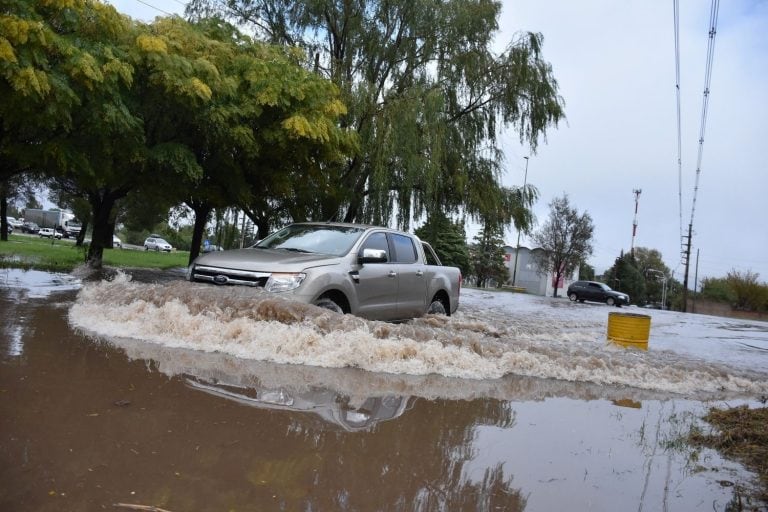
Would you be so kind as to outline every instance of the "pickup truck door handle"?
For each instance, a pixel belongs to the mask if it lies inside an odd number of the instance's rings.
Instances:
[[[397,273],[393,270],[392,270],[388,273],[388,277],[392,278],[397,277]]]
[[[417,270],[415,274],[417,275],[415,276],[422,277],[424,274],[425,273],[421,270]]]

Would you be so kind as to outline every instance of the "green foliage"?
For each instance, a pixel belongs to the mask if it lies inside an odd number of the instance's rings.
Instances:
[[[574,271],[592,252],[592,239],[594,228],[591,217],[588,213],[579,214],[575,207],[571,206],[567,194],[562,197],[553,199],[550,205],[550,216],[541,229],[533,234],[532,238],[536,245],[544,250],[535,252],[536,263],[540,273],[554,277],[557,282],[564,276],[571,276]],[[557,287],[555,287],[553,296],[557,296]]]
[[[727,278],[702,278],[700,285],[700,297],[718,302],[722,302],[730,304],[734,304],[736,300],[735,294]]]
[[[729,272],[725,278],[702,278],[700,296],[706,299],[726,303],[739,310],[761,312],[768,311],[768,284],[759,282],[759,274],[749,271],[740,272],[734,269]]]
[[[10,2],[0,20],[0,115],[0,183],[33,168],[43,169],[69,197],[87,200],[93,232],[88,259],[91,266],[100,267],[103,249],[111,246],[111,236],[124,200],[132,191],[155,207],[189,202],[202,220],[195,223],[196,246],[211,208],[235,205],[265,212],[300,215],[329,188],[328,162],[339,161],[354,148],[354,138],[337,123],[346,110],[334,85],[299,66],[293,50],[256,43],[230,26],[211,19],[194,26],[176,17],[159,19],[145,26],[119,14],[110,6],[94,0]]]
[[[633,258],[631,254],[624,254],[623,253],[616,259],[614,265],[604,273],[605,282],[614,289],[628,294],[633,303],[638,304],[643,304],[646,300],[646,278],[637,266],[637,261]]]
[[[503,227],[490,225],[481,230],[474,238],[474,244],[469,249],[472,268],[471,275],[475,278],[477,287],[484,287],[494,281],[497,287],[509,281],[509,272],[504,259]]]
[[[579,265],[579,279],[586,280],[595,280],[595,269],[589,264],[582,260]]]
[[[491,0],[456,0],[437,2],[429,0],[361,1],[357,2],[265,0],[247,1],[196,0],[190,3],[189,15],[202,19],[214,12],[248,25],[259,37],[272,42],[306,50],[306,66],[334,81],[348,110],[340,122],[358,135],[359,152],[327,169],[334,180],[323,200],[310,204],[314,218],[342,218],[387,225],[393,217],[399,226],[407,229],[411,219],[440,212],[465,212],[475,219],[526,228],[531,225],[530,202],[520,198],[532,195],[532,188],[523,193],[500,186],[501,156],[497,138],[503,127],[513,129],[534,151],[545,130],[563,117],[562,103],[550,65],[541,58],[542,35],[527,33],[517,35],[500,55],[493,52],[501,4]],[[305,132],[301,116],[290,122]]]
[[[740,272],[734,269],[727,274],[726,281],[733,294],[735,300],[734,307],[741,310],[763,312],[768,311],[768,285],[759,283],[759,274],[749,271]]]
[[[644,277],[645,281],[644,292],[643,296],[631,297],[636,304],[652,303],[650,304],[661,304],[663,293],[663,282],[666,277],[668,285],[671,278],[671,270],[664,264],[661,253],[658,250],[640,247],[634,248],[634,262],[635,266]]]
[[[466,234],[463,222],[455,222],[442,215],[437,214],[428,218],[426,223],[419,228],[415,230],[415,234],[422,240],[427,242],[432,246],[443,265],[458,267],[464,276],[471,273],[469,250],[466,243]]]

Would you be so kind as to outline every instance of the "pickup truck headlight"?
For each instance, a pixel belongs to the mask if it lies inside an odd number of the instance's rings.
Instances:
[[[298,287],[302,283],[306,276],[306,273],[273,273],[267,281],[264,289],[269,292],[283,292],[292,290]]]

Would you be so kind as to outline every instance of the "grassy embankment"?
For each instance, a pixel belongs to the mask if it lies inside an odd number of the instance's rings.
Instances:
[[[0,242],[0,268],[17,268],[64,272],[68,272],[85,262],[86,249],[82,247],[76,247],[73,240],[57,240],[53,242],[49,239],[23,235],[10,235],[8,242]],[[187,266],[189,255],[188,251],[175,251],[171,253],[123,249],[105,249],[103,257],[104,266],[126,268],[152,268],[167,269]]]
[[[705,446],[716,450],[728,458],[737,460],[749,469],[757,474],[757,488],[746,492],[753,498],[760,501],[768,507],[768,407],[756,408],[749,408],[744,406],[727,409],[712,408],[704,419],[716,428],[712,433],[705,433],[695,428],[689,436],[688,441],[695,446]],[[736,510],[752,510],[748,507],[743,508],[737,506]]]

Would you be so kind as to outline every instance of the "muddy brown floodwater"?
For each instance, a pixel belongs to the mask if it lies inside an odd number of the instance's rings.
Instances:
[[[102,337],[71,327],[70,314],[81,284],[67,276],[6,271],[0,294],[0,512],[130,510],[129,506],[156,507],[173,512],[210,511],[369,511],[724,510],[751,478],[741,467],[709,451],[693,452],[678,441],[713,401],[617,386],[509,375],[495,379],[462,379],[432,374],[413,375],[257,361],[218,351],[202,351],[141,340]],[[135,275],[132,294],[142,292],[137,282],[180,281],[178,273]]]

